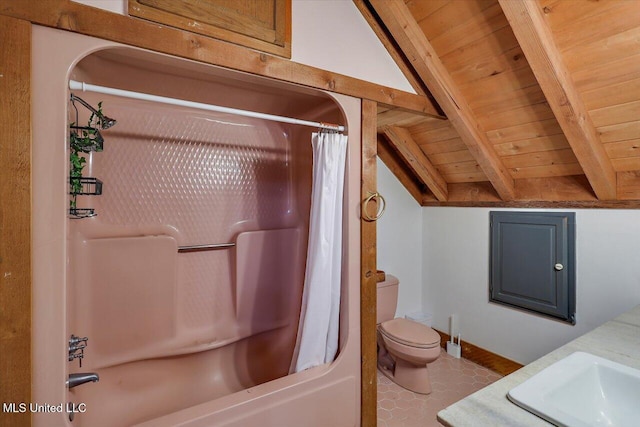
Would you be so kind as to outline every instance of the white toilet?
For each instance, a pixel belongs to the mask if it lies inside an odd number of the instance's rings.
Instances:
[[[428,326],[403,318],[394,318],[397,303],[399,280],[395,277],[386,273],[386,280],[377,283],[378,367],[383,374],[399,385],[414,392],[422,394],[428,394],[432,391],[427,368],[427,364],[436,360],[440,354],[440,335]]]

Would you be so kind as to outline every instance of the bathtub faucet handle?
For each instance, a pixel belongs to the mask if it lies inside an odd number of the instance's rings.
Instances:
[[[70,338],[69,343],[70,346],[75,345],[79,345],[80,343],[84,343],[85,347],[86,346],[88,339],[88,337],[78,337],[72,334]]]
[[[77,358],[79,362],[80,367],[82,367],[82,360],[84,356],[84,348],[86,348],[88,340],[88,337],[79,337],[72,334],[69,340],[68,353],[68,361],[72,361]]]

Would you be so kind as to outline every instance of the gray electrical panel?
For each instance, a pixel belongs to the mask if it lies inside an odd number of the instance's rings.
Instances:
[[[490,301],[531,311],[575,324],[575,213],[565,212],[514,212],[492,211],[490,215],[491,244],[490,257]]]

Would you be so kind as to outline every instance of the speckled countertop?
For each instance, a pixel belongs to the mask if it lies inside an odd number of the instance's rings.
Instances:
[[[490,426],[551,426],[549,423],[521,408],[508,400],[507,395],[508,391],[555,362],[577,351],[584,351],[640,370],[640,305],[629,311],[572,341],[515,372],[444,409],[438,413],[438,421],[447,426],[453,427]]]

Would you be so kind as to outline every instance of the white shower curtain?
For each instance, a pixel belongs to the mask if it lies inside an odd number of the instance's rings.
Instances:
[[[338,347],[338,336],[342,257],[342,222],[344,180],[347,146],[347,136],[338,133],[320,132],[312,134],[313,158],[313,176],[309,239],[302,304],[296,346],[290,372],[298,372],[334,360]]]

